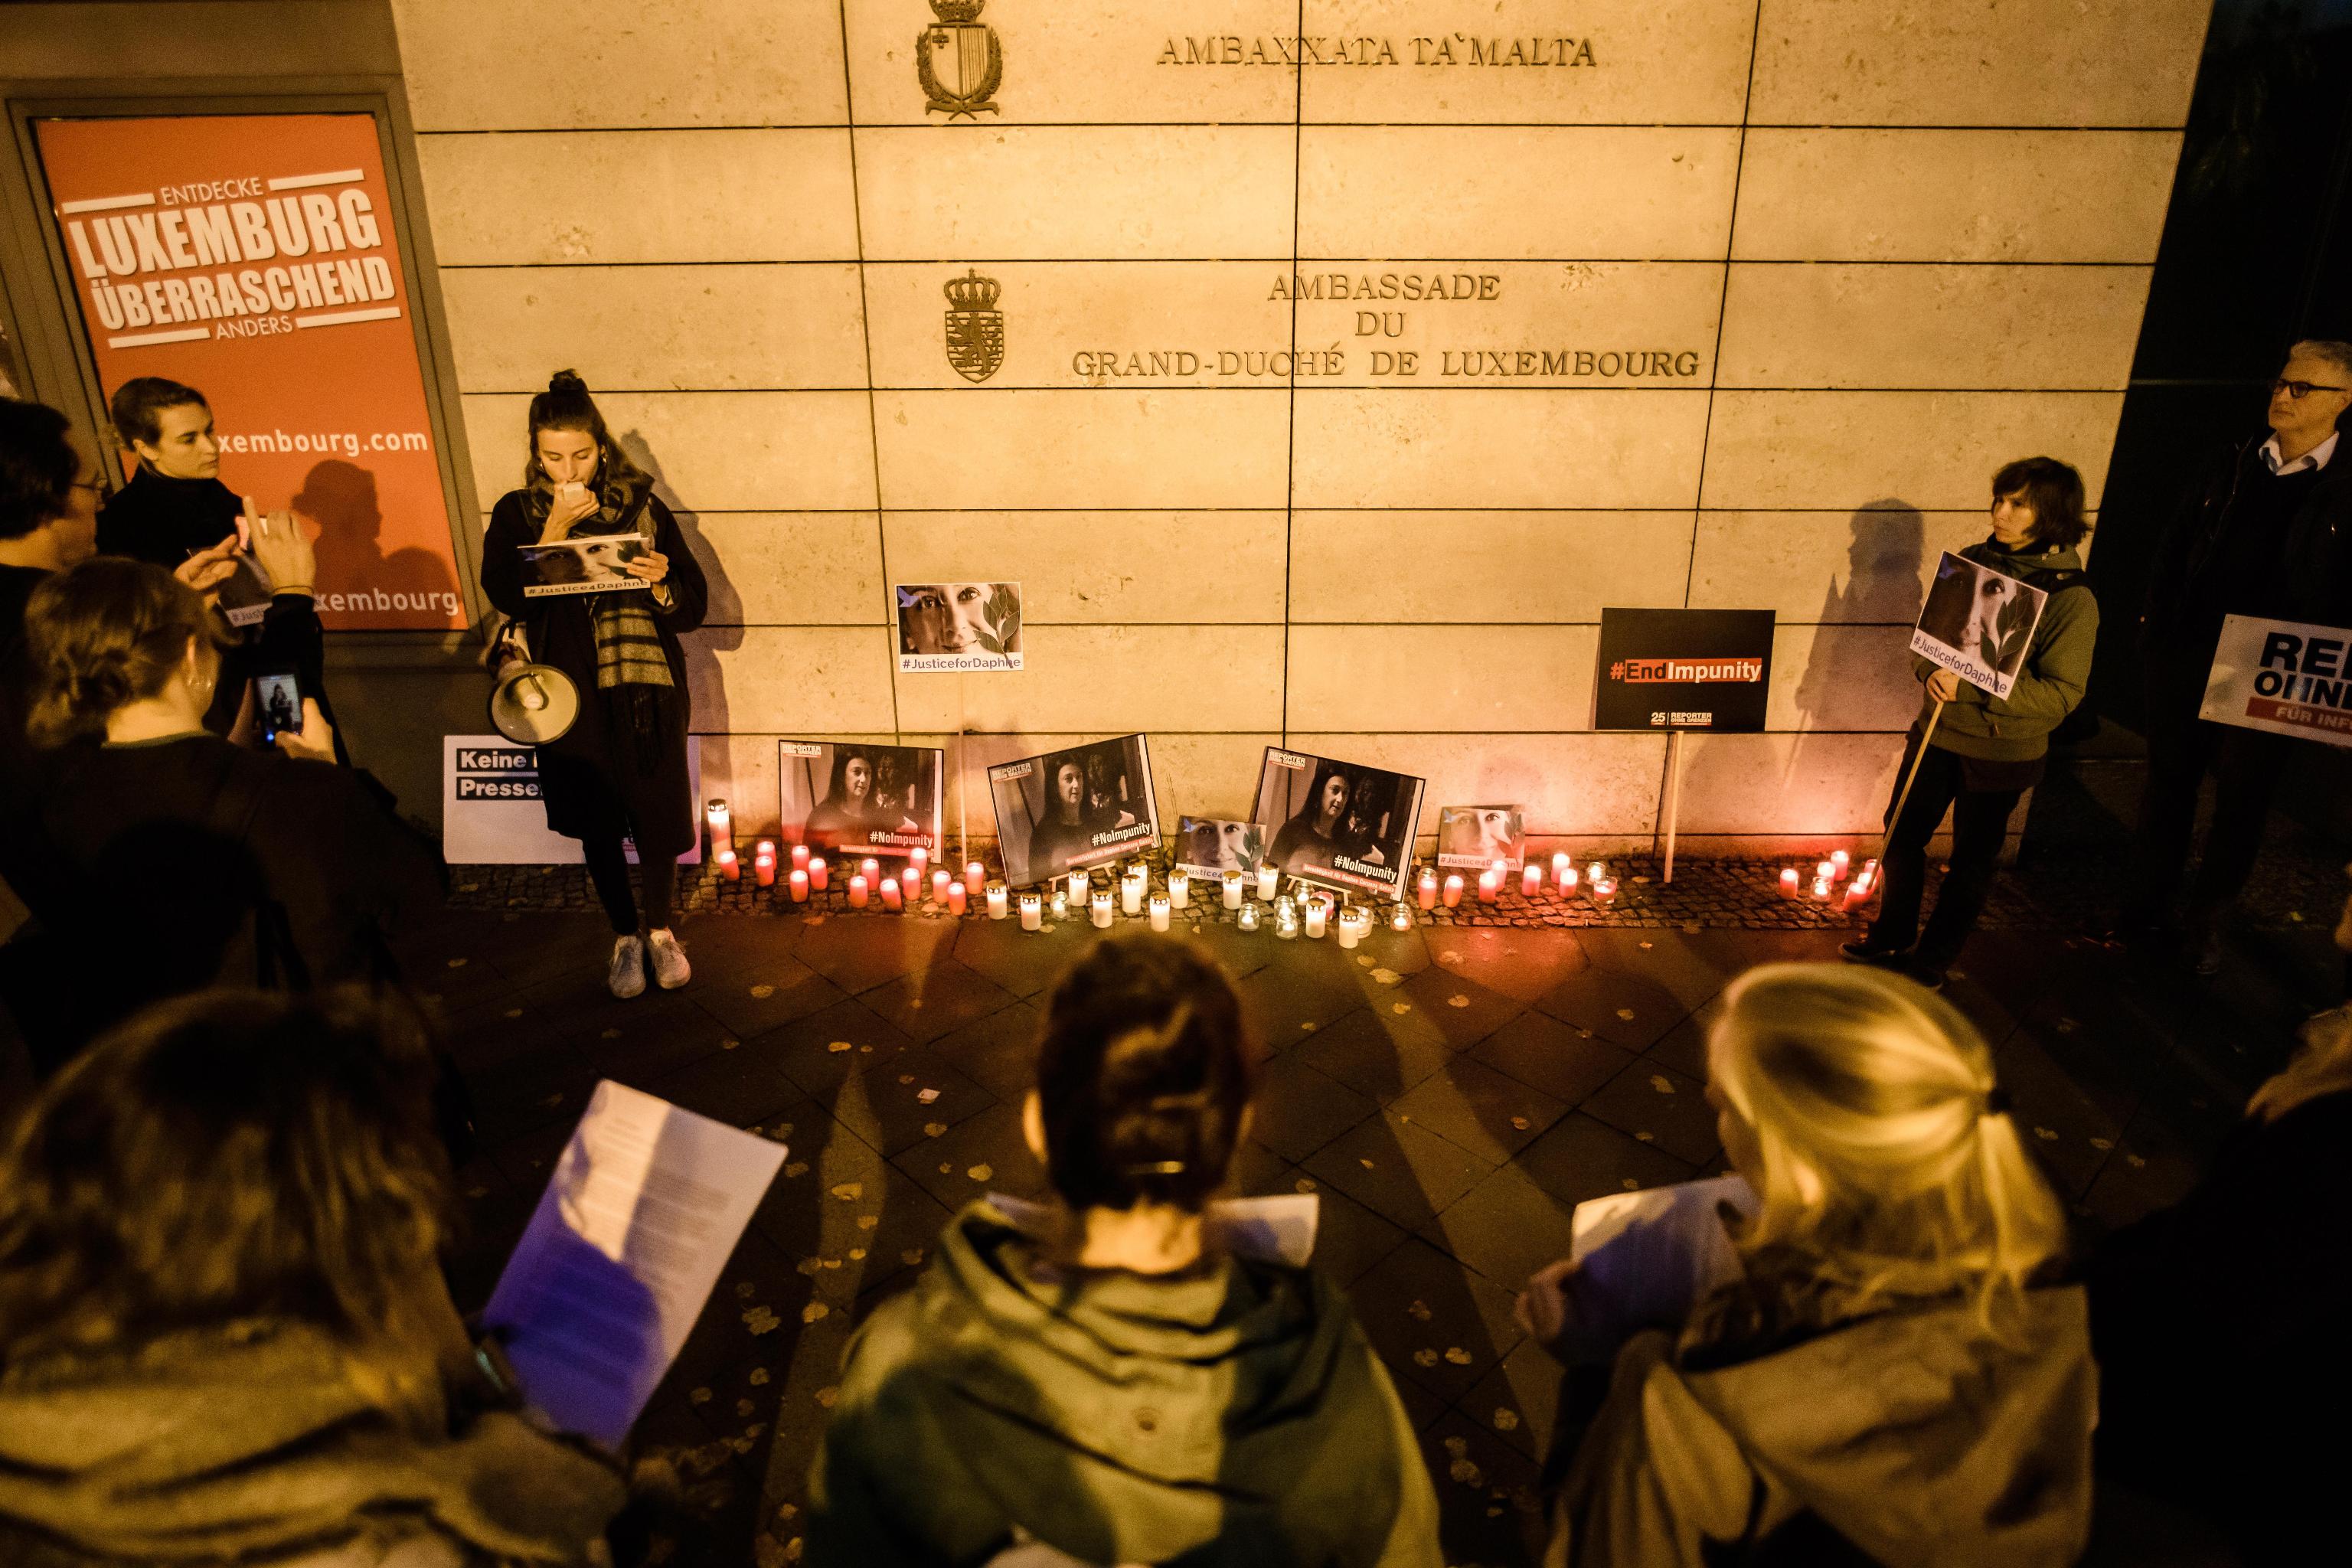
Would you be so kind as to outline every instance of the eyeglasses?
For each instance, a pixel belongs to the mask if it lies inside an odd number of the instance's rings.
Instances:
[[[2280,378],[2271,383],[2271,390],[2274,393],[2281,390],[2287,392],[2291,399],[2299,401],[2314,391],[2352,392],[2352,387],[2340,386]]]
[[[86,489],[101,496],[109,494],[108,487],[103,480],[94,479],[90,480],[77,480],[69,482],[69,489]]]

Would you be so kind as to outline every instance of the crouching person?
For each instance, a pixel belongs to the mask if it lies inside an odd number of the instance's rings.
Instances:
[[[831,1565],[978,1563],[1019,1547],[1030,1561],[1111,1564],[1199,1562],[1435,1567],[1440,1562],[1433,1488],[1400,1402],[1339,1289],[1313,1272],[1246,1256],[1207,1211],[1244,1131],[1255,1074],[1234,991],[1205,955],[1165,936],[1106,940],[1066,972],[1054,991],[1024,1120],[1060,1205],[1049,1216],[974,1203],[954,1219],[913,1290],[878,1309],[853,1342],[812,1480],[808,1561]]]

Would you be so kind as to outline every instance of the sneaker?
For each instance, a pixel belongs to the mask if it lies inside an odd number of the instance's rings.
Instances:
[[[651,958],[655,982],[660,989],[667,991],[679,989],[688,983],[691,973],[690,965],[680,943],[670,931],[666,929],[649,931],[646,941]]]
[[[621,999],[635,998],[646,990],[645,946],[636,935],[616,937],[608,971],[608,986],[613,995]]]
[[[1902,949],[1875,945],[1866,936],[1840,944],[1838,952],[1848,962],[1885,967],[1893,967],[1899,958]]]
[[[1914,959],[1900,965],[1900,972],[1916,984],[1927,990],[1934,992],[1943,992],[1948,983],[1948,972],[1941,968],[1928,966]]]

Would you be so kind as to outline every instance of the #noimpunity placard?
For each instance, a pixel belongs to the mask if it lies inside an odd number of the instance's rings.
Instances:
[[[988,776],[1008,886],[1035,886],[1070,870],[1114,861],[1123,853],[1146,851],[1157,845],[1159,831],[1146,738],[1137,733],[989,768]]]
[[[1364,765],[1269,747],[1265,753],[1253,819],[1270,838],[1267,860],[1284,874],[1340,891],[1397,897],[1409,865],[1424,783],[1421,779]]]
[[[780,742],[780,818],[782,837],[829,855],[906,856],[916,847],[937,855],[942,841],[944,751],[938,748],[785,740]]]
[[[947,582],[894,584],[900,671],[1012,671],[1023,669],[1021,584],[1006,582]]]

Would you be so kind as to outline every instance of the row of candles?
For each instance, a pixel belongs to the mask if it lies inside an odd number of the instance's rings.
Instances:
[[[1841,909],[1850,911],[1867,902],[1875,889],[1879,861],[1868,858],[1857,871],[1853,868],[1849,852],[1841,848],[1815,865],[1808,890],[1800,867],[1782,867],[1778,881],[1783,897],[1797,900],[1809,891],[1814,900],[1826,903],[1838,896],[1837,888],[1844,887]]]
[[[1580,887],[1595,904],[1605,906],[1614,902],[1619,884],[1603,861],[1594,861],[1580,871],[1564,851],[1551,856],[1549,879],[1544,863],[1531,858],[1524,863],[1519,877],[1521,896],[1531,900],[1545,896],[1548,887],[1560,899],[1571,898]],[[1459,907],[1470,886],[1460,873],[1447,874],[1441,882],[1436,870],[1425,868],[1420,872],[1414,894],[1420,909],[1429,910],[1441,902],[1448,909]],[[1493,902],[1509,883],[1508,862],[1496,858],[1476,877],[1476,896],[1481,902]]]

